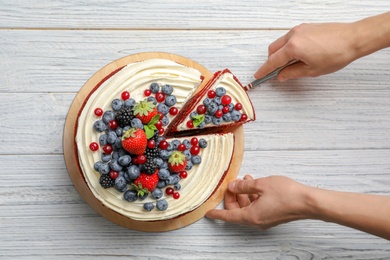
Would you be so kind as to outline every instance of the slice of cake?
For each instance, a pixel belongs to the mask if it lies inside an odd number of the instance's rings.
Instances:
[[[201,91],[198,95],[194,95],[185,105],[182,110],[182,116],[175,118],[170,127],[170,133],[173,134],[182,131],[207,128],[216,127],[222,127],[239,125],[250,121],[255,120],[255,114],[253,106],[245,89],[235,76],[227,69],[217,72]]]

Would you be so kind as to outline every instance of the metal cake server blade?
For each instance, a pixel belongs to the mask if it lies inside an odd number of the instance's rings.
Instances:
[[[278,75],[280,71],[289,66],[298,62],[300,61],[298,60],[291,60],[286,64],[282,66],[271,72],[265,76],[261,78],[255,80],[243,88],[247,91],[253,88]]]

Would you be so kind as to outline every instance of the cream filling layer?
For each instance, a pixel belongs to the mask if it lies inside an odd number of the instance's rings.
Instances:
[[[101,160],[101,148],[97,151],[91,152],[88,145],[92,142],[97,142],[100,134],[93,130],[93,124],[97,119],[94,114],[94,109],[99,107],[106,111],[111,109],[111,101],[116,98],[120,98],[121,93],[126,90],[130,92],[130,97],[138,101],[144,99],[143,91],[148,88],[151,83],[170,84],[175,88],[173,93],[177,99],[176,107],[180,109],[196,89],[201,82],[201,75],[199,71],[181,65],[172,61],[163,59],[152,59],[127,65],[107,80],[90,96],[83,109],[78,120],[78,126],[76,136],[76,142],[80,166],[87,184],[96,198],[109,208],[135,220],[146,221],[153,221],[173,218],[197,208],[211,195],[224,173],[228,169],[233,151],[234,139],[232,134],[204,136],[209,146],[201,151],[202,163],[188,172],[188,177],[180,182],[182,186],[180,199],[175,200],[171,197],[166,198],[169,204],[168,210],[164,211],[153,210],[152,212],[144,212],[143,205],[146,201],[155,201],[151,199],[129,203],[123,199],[123,194],[113,189],[103,189],[99,183],[99,173],[95,171],[93,167],[94,163]]]
[[[247,114],[248,119],[254,120],[255,116],[254,110],[252,105],[246,92],[234,78],[233,74],[229,73],[225,73],[221,75],[211,87],[210,90],[214,90],[219,87],[225,88],[228,95],[232,98],[231,102],[235,104],[239,102],[243,107],[241,112]],[[182,121],[182,123],[178,125],[177,129],[180,131],[187,130],[189,129],[186,124],[189,119]],[[233,123],[231,122],[227,122],[223,121],[220,125],[228,125]],[[205,124],[205,128],[215,126],[211,123],[206,125]],[[195,107],[195,111],[199,104],[203,104],[203,98]]]

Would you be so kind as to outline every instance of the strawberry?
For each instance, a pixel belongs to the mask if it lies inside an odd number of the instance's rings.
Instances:
[[[145,152],[147,144],[147,140],[145,132],[143,130],[135,128],[131,128],[125,132],[122,137],[122,147],[127,151],[132,154],[139,155],[143,154]]]
[[[155,115],[157,115],[158,112],[156,107],[152,102],[144,100],[145,101],[141,101],[134,106],[133,111],[135,116],[142,121],[143,124],[148,124]]]
[[[151,175],[145,173],[141,173],[138,178],[134,180],[133,184],[138,192],[138,196],[142,196],[141,197],[146,193],[149,193],[153,191],[157,186],[159,179],[158,174],[158,170],[157,170]]]
[[[170,156],[168,161],[168,165],[171,171],[172,170],[174,172],[179,172],[184,171],[187,164],[187,161],[185,156],[182,152],[178,151],[174,151]]]

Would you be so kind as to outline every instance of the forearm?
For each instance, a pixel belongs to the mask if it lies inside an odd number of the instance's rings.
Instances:
[[[379,50],[390,46],[390,11],[382,14],[366,18],[362,20],[352,23],[353,27],[356,32],[356,39],[354,39],[354,48],[356,52],[356,59],[372,53]]]
[[[310,188],[308,195],[307,211],[310,217],[316,219],[336,223],[347,226],[388,239],[390,239],[390,197],[386,196],[345,192],[340,192],[332,191],[316,188]]]

